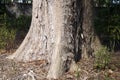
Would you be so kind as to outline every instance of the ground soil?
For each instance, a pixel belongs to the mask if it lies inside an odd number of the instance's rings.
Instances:
[[[0,54],[0,80],[47,80],[46,77],[47,71],[45,69],[47,65],[45,62],[46,61],[34,61],[26,63],[14,61],[15,60],[10,60],[6,58],[9,54],[10,56],[10,52],[6,52],[2,51]],[[80,62],[78,62],[78,70],[75,72],[66,72],[63,76],[58,79],[59,80],[120,80],[120,52],[115,53],[112,57],[112,60],[110,64],[110,68],[99,70],[94,68],[94,60],[93,58],[88,60],[80,60]]]

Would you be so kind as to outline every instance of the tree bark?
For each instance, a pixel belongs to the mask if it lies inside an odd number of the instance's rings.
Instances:
[[[91,42],[92,44],[91,38],[93,35],[93,31],[91,17],[91,7],[89,0],[86,4],[87,0],[85,0],[85,2],[81,0],[33,0],[33,4],[32,19],[31,26],[29,31],[26,37],[21,45],[14,54],[9,56],[8,58],[10,59],[14,59],[20,61],[26,62],[36,60],[46,60],[48,63],[49,65],[48,76],[46,77],[51,78],[55,78],[55,79],[62,75],[64,72],[70,69],[70,65],[76,61],[77,63],[81,57],[81,55],[86,56],[90,53],[92,54],[91,49]],[[84,6],[83,4],[84,2]],[[87,18],[86,16],[87,14]]]
[[[82,57],[87,58],[91,55],[92,55],[93,51],[93,49],[91,47],[92,40],[94,36],[94,32],[93,29],[94,31],[93,27],[93,23],[92,20],[93,22],[92,11],[92,0],[83,0],[83,5],[82,3],[83,7],[83,16],[82,29],[83,33],[82,37],[83,35],[82,44]]]
[[[93,14],[93,3],[92,5],[93,1],[94,0],[83,0],[82,3],[83,9],[83,13],[82,28],[82,35],[83,33],[82,37],[83,35],[82,42],[82,56],[81,54],[82,58],[86,58],[86,59],[90,57],[90,56],[94,56],[94,55],[96,52],[101,46],[100,40],[99,39],[94,30],[93,19],[94,19]]]

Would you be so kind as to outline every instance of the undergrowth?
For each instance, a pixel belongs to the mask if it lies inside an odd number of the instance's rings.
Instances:
[[[15,39],[16,29],[12,29],[12,30],[7,29],[7,27],[3,26],[4,27],[0,27],[0,49],[4,49],[8,50],[9,48],[13,47],[14,41]]]
[[[98,69],[104,69],[109,68],[109,65],[111,61],[111,54],[108,50],[106,46],[105,48],[104,46],[100,49],[99,49],[95,55],[95,68]]]

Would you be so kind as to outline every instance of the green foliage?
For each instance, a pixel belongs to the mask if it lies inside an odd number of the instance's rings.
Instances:
[[[95,29],[97,33],[100,37],[101,40],[103,44],[107,45],[111,50],[114,50],[120,43],[120,13],[119,9],[120,11],[120,6],[115,6],[117,7],[106,7],[104,8],[102,7],[98,9],[97,7],[96,11],[97,9],[97,14],[96,12],[97,15],[95,19]]]
[[[111,48],[114,49],[116,44],[120,44],[119,41],[120,43],[120,21],[119,23],[120,19],[120,15],[116,14],[117,15],[113,14],[115,15],[111,16],[111,22],[110,20],[111,24],[111,25],[108,26],[108,28],[107,32],[108,32],[110,36],[109,35],[110,39],[109,37],[110,41],[111,39],[110,44]]]
[[[104,80],[116,80],[110,76],[110,73],[106,72],[104,74]]]
[[[3,26],[4,27],[0,27],[0,49],[5,49],[11,46],[14,42],[16,31],[17,30],[11,29],[13,30],[8,30],[7,27]]]
[[[11,19],[11,17],[7,17],[7,23],[6,21],[7,24],[8,29],[9,28],[13,28],[19,30],[21,30],[28,31],[31,21],[31,16],[25,16],[23,15],[17,18],[12,17]]]
[[[15,42],[17,42],[17,44],[21,41],[22,41],[26,34],[29,28],[31,21],[31,16],[21,16],[17,18],[14,17],[14,16],[7,14],[4,10],[4,13],[0,14],[0,49],[7,49],[8,50],[10,48],[15,48],[14,44],[15,45],[16,45]],[[20,37],[22,38],[18,39],[19,41],[15,41],[17,37],[18,38]]]
[[[17,20],[16,24],[16,28],[17,26],[19,30],[23,30],[28,31],[31,21],[31,16],[19,16],[21,17],[17,18],[16,22]]]
[[[98,51],[97,52],[95,55],[95,68],[99,69],[103,69],[107,68],[110,62],[111,58],[111,54],[108,50],[107,47],[103,47]]]

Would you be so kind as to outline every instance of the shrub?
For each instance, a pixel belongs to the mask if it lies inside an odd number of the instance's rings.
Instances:
[[[111,58],[111,54],[108,50],[106,46],[105,48],[104,45],[100,50],[99,49],[95,55],[95,68],[99,69],[103,69],[108,68]]]
[[[14,42],[16,31],[15,29],[10,30],[8,29],[4,26],[2,27],[0,27],[0,49],[7,49],[11,47],[12,47],[12,46]]]

